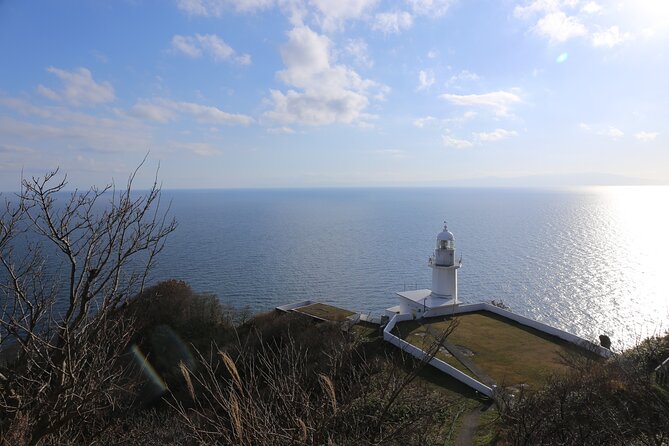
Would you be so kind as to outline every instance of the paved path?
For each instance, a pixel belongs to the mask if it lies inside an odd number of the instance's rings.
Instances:
[[[472,446],[476,431],[479,425],[480,417],[484,409],[484,408],[480,406],[475,409],[464,416],[455,442],[455,446]]]

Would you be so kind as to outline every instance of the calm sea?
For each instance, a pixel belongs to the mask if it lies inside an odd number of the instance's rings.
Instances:
[[[592,339],[606,332],[618,346],[628,345],[649,334],[669,329],[669,187],[640,186],[568,189],[353,189],[166,191],[163,196],[172,200],[172,212],[180,226],[171,236],[154,273],[154,279],[176,278],[186,280],[198,291],[214,292],[226,304],[255,311],[267,310],[281,304],[306,299],[317,300],[360,311],[377,313],[395,304],[394,292],[410,288],[430,288],[431,272],[426,263],[445,220],[455,236],[457,253],[463,257],[463,266],[459,271],[459,291],[462,302],[501,300],[514,311]]]

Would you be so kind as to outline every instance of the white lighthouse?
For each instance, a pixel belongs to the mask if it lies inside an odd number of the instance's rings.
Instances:
[[[398,292],[399,305],[385,310],[388,317],[397,314],[411,314],[417,318],[429,316],[445,315],[452,311],[458,304],[457,270],[461,267],[461,261],[456,261],[455,251],[454,236],[448,229],[445,222],[442,232],[437,235],[435,252],[428,260],[428,265],[432,270],[432,289],[420,289]]]
[[[439,298],[452,299],[457,303],[457,271],[460,267],[460,262],[455,263],[455,252],[454,235],[448,230],[446,222],[443,229],[437,236],[437,244],[433,256],[429,258],[428,264],[432,269],[432,295]]]

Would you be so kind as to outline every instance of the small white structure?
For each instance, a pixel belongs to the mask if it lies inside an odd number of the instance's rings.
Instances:
[[[433,256],[428,259],[428,265],[432,270],[432,289],[423,289],[398,292],[399,305],[386,310],[386,314],[390,317],[396,314],[412,314],[414,318],[419,317],[444,315],[452,311],[459,303],[457,293],[457,271],[461,265],[461,260],[455,262],[455,250],[454,237],[445,224],[442,232],[437,235],[437,241]]]

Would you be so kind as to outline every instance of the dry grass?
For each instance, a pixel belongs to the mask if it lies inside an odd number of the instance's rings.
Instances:
[[[351,327],[351,331],[356,335],[361,338],[372,339],[380,337],[380,326],[369,322],[361,321]]]
[[[342,321],[355,314],[354,312],[329,305],[321,303],[316,303],[295,309],[294,311],[329,321]]]
[[[199,356],[198,368],[185,375],[192,379],[196,398],[172,398],[170,404],[176,410],[192,442],[198,444],[275,445],[347,444],[366,445],[386,444],[395,446],[422,445],[442,445],[457,432],[455,423],[458,415],[477,403],[469,398],[472,393],[469,389],[443,388],[440,382],[423,373],[425,364],[384,343],[381,338],[365,340],[342,332],[338,323],[318,323],[304,315],[277,313],[271,318],[265,316],[259,321],[251,320],[246,334],[211,357]]]
[[[480,367],[500,385],[517,385],[522,383],[537,387],[542,384],[549,375],[566,371],[568,367],[565,362],[565,358],[575,355],[590,356],[586,351],[559,339],[490,313],[478,312],[458,316],[459,324],[448,339],[453,344],[467,348],[473,352],[472,361]],[[431,335],[425,334],[427,328],[415,321],[398,324],[398,329],[403,338],[419,346],[429,344],[432,340]],[[427,324],[437,331],[441,331],[449,325],[450,318],[435,318]],[[443,360],[463,371],[463,366],[454,358],[437,355]]]

